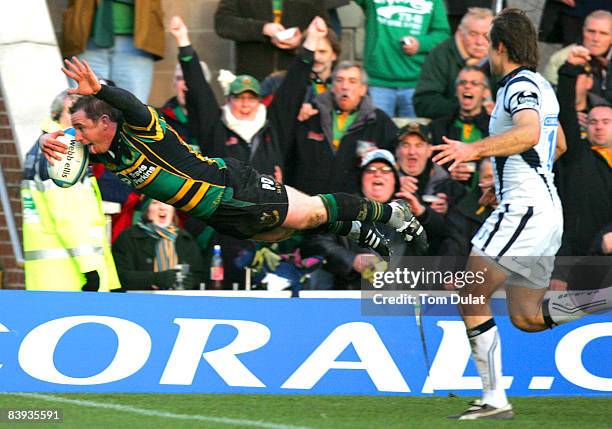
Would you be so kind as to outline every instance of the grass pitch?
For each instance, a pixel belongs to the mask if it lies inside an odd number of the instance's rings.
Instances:
[[[444,417],[463,411],[471,397],[401,397],[280,395],[181,395],[139,394],[0,394],[0,408],[20,409],[27,408],[45,409],[58,408],[63,411],[63,422],[54,424],[42,423],[20,423],[15,427],[24,428],[56,427],[61,429],[76,428],[186,428],[266,428],[273,429],[414,428],[478,427],[487,428],[609,428],[612,417],[612,398],[548,397],[510,398],[517,415],[513,421],[496,421],[458,422]],[[0,427],[9,427],[8,423],[0,423]]]

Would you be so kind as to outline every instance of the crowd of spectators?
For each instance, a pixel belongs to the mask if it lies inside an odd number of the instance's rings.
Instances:
[[[168,28],[176,40],[178,63],[174,79],[176,95],[159,110],[192,148],[210,157],[233,157],[308,194],[343,192],[359,194],[380,202],[403,198],[428,233],[427,256],[468,256],[471,238],[497,204],[494,192],[493,164],[489,158],[463,164],[451,172],[431,161],[432,146],[441,143],[443,136],[469,143],[486,138],[499,76],[492,76],[488,65],[489,31],[494,15],[491,1],[444,2],[440,0],[409,1],[355,0],[365,15],[365,56],[363,64],[340,60],[340,25],[335,8],[349,1],[301,0],[221,0],[214,17],[217,34],[236,43],[236,74],[220,106],[212,90],[206,60],[206,52],[196,52],[189,39],[187,27],[179,17],[173,17]],[[555,164],[556,183],[564,208],[564,239],[559,255],[612,255],[612,16],[608,2],[546,1],[557,14],[543,17],[540,27],[548,30],[541,40],[563,42],[565,46],[542,65],[545,76],[556,89],[561,108],[559,119],[563,131],[558,152],[568,148]],[[198,254],[197,261],[190,261],[196,283],[208,281],[207,268],[213,244],[222,244],[227,287],[244,282],[244,272],[233,263],[246,251],[255,256],[272,252],[252,242],[232,239],[187,216],[156,229],[150,209],[119,237],[114,246],[119,276],[125,289],[167,288],[177,281],[174,266],[155,268],[162,244],[185,248]],[[94,31],[78,34],[65,30],[64,39],[75,39],[65,54],[80,54],[89,59],[97,75],[107,76],[138,95],[138,88],[124,81],[120,73],[97,67],[95,58],[106,50],[119,51],[123,38],[130,44],[131,54],[153,61],[158,53],[147,48],[157,33],[142,35],[142,1],[99,2],[96,11],[92,0],[84,11],[69,1],[66,22],[75,14],[86,14]],[[360,280],[381,258],[336,236],[322,235],[291,241],[285,248],[286,253],[318,257],[323,263],[313,275],[315,287],[323,289],[360,288]],[[394,252],[390,264],[423,252],[381,226]],[[108,7],[132,9],[131,19],[108,20]],[[558,289],[567,286],[567,273],[556,269],[553,283]],[[115,47],[101,39],[114,33]],[[393,118],[409,118],[399,128]],[[141,75],[149,73],[146,68],[132,65]],[[150,14],[162,13],[156,1]],[[138,270],[154,273],[143,277]]]

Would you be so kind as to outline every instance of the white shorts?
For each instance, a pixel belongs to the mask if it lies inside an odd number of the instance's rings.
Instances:
[[[528,281],[523,284],[528,287],[541,288],[548,287],[550,276],[554,267],[554,257],[560,247],[563,228],[563,218],[561,208],[516,205],[512,204],[501,204],[489,217],[472,240],[472,244],[477,252],[490,257],[513,274],[519,274],[519,278],[514,275],[511,276],[512,283],[523,283],[517,281],[521,277]]]

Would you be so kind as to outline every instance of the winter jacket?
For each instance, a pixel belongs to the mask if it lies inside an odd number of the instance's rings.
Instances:
[[[295,140],[287,151],[286,183],[309,194],[337,192],[360,193],[360,180],[361,176],[360,159],[356,152],[358,140],[368,141],[383,149],[394,150],[397,128],[390,118],[381,110],[374,108],[369,96],[365,96],[359,105],[357,116],[342,138],[338,150],[334,151],[332,147],[333,133],[333,111],[335,107],[332,92],[327,92],[315,97],[314,106],[319,110],[318,114],[298,125]]]
[[[124,290],[149,290],[153,282],[153,265],[155,257],[156,240],[147,235],[139,226],[135,225],[122,232],[113,245],[112,249],[118,274]],[[175,244],[179,264],[190,264],[190,271],[196,280],[196,285],[204,281],[204,261],[199,248],[194,238],[184,230],[179,229]]]
[[[161,0],[135,0],[134,11],[134,46],[153,55],[156,60],[162,59],[165,52],[165,37],[163,19],[163,12]],[[64,12],[62,30],[62,54],[65,58],[83,53],[90,37],[96,9],[101,0],[69,0],[68,6]]]
[[[292,140],[299,110],[307,88],[307,84],[313,61],[313,52],[303,49],[299,57],[295,58],[272,103],[267,109],[267,118],[265,124],[255,135],[250,142],[246,142],[242,137],[228,127],[214,95],[201,70],[198,57],[192,46],[180,48],[179,58],[188,89],[186,97],[190,120],[197,134],[197,140],[203,155],[211,157],[232,157],[249,164],[262,174],[274,174],[274,168],[277,164],[282,169],[284,165],[284,155],[283,148],[284,142]]]
[[[562,247],[558,254],[568,256],[587,255],[589,247],[598,233],[612,218],[612,170],[603,157],[591,149],[589,143],[580,138],[580,131],[575,108],[575,88],[576,78],[582,68],[566,63],[559,70],[559,82],[557,93],[559,104],[564,107],[560,110],[559,119],[566,136],[567,150],[559,160],[559,194],[563,203],[564,219],[564,230]]]
[[[425,211],[417,218],[424,228],[428,238],[430,255],[438,255],[441,242],[449,236],[450,232],[449,226],[444,215],[435,211],[427,204],[423,202],[422,195],[434,195],[438,193],[445,193],[448,197],[448,201],[449,211],[465,194],[465,189],[460,183],[450,178],[449,173],[441,167],[429,160],[425,169],[419,176],[415,176],[418,180],[418,188],[416,195],[420,202],[425,207]],[[407,175],[400,171],[401,176]]]
[[[221,0],[215,14],[215,31],[220,37],[236,41],[236,74],[249,74],[261,80],[274,71],[286,69],[290,64],[295,55],[294,51],[279,49],[270,42],[270,38],[263,34],[263,26],[273,21],[272,0]],[[303,33],[314,17],[319,16],[327,18],[326,7],[323,0],[292,0],[283,2],[283,6],[281,24],[287,29],[294,27],[299,27]]]

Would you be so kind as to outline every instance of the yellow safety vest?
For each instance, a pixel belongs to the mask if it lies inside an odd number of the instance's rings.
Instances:
[[[50,180],[23,180],[21,190],[23,217],[23,236],[26,290],[49,290],[80,291],[86,281],[84,273],[96,270],[100,277],[99,292],[121,288],[106,232],[106,220],[102,210],[100,192],[95,177],[87,177],[82,181],[69,188],[60,188]]]

